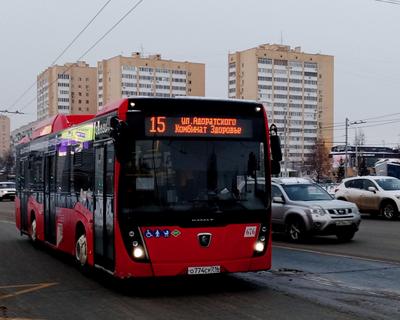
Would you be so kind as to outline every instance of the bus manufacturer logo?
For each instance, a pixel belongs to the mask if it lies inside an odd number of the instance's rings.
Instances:
[[[212,235],[209,233],[200,233],[197,235],[200,246],[204,247],[208,247],[210,244]]]

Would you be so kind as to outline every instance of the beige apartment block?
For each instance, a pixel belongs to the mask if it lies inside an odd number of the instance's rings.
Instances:
[[[63,66],[53,66],[48,68],[37,77],[37,119],[41,120],[59,113],[66,114],[92,114],[97,112],[97,76],[95,67],[91,67],[86,63],[82,61],[75,63],[68,63]]]
[[[3,157],[9,153],[10,149],[10,118],[4,115],[0,115],[0,157]]]
[[[136,96],[150,96],[163,97],[186,96],[205,96],[205,64],[189,62],[181,62],[161,59],[161,55],[151,55],[147,57],[143,57],[140,53],[134,53],[129,57],[117,56],[109,59],[100,61],[97,66],[98,72],[98,107],[99,111],[105,104],[119,99]]]
[[[300,47],[291,48],[285,45],[264,44],[254,48],[229,54],[228,79],[228,94],[229,98],[250,99],[264,102],[269,120],[277,125],[281,138],[286,169],[292,169],[300,172],[304,170],[304,165],[313,156],[316,141],[323,141],[328,154],[333,144],[333,126],[334,60],[333,56],[318,54],[311,54],[302,52]]]

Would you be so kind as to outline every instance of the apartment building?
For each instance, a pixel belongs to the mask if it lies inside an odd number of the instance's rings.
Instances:
[[[0,115],[0,157],[3,157],[9,153],[10,149],[10,118],[4,115]]]
[[[323,141],[328,154],[333,142],[333,77],[334,57],[328,55],[304,53],[300,47],[291,48],[285,45],[264,44],[254,48],[229,54],[228,79],[228,94],[229,98],[250,99],[259,101],[265,104],[269,121],[275,123],[278,127],[284,153],[284,168],[302,171],[305,165],[315,151],[315,143]]]
[[[97,68],[98,74],[98,109],[100,110],[104,105],[117,99],[135,96],[150,96],[163,97],[186,96],[205,96],[205,64],[199,63],[174,61],[161,59],[161,55],[158,54],[145,57],[136,52],[129,57],[118,56],[98,62]]]
[[[75,63],[68,63],[63,66],[53,66],[48,68],[37,77],[37,119],[41,120],[59,113],[66,114],[91,114],[97,112],[97,76],[95,67],[91,67],[86,63],[82,61]]]

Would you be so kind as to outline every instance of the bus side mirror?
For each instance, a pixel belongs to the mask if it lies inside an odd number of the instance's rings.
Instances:
[[[281,172],[280,165],[280,161],[282,161],[282,153],[280,139],[278,135],[278,133],[277,128],[275,124],[270,125],[270,138],[271,160],[271,173],[274,174],[278,174]]]
[[[126,158],[127,154],[126,142],[128,133],[128,128],[127,123],[121,120],[116,116],[109,118],[109,127],[111,128],[110,135],[114,142],[115,152],[115,154],[118,160],[121,161]]]

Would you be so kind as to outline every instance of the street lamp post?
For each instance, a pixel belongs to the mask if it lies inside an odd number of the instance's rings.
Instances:
[[[347,177],[348,159],[348,127],[351,125],[367,123],[363,120],[354,121],[350,122],[348,118],[346,116],[345,127],[345,170],[344,175],[345,179]],[[357,158],[357,153],[356,156]]]

